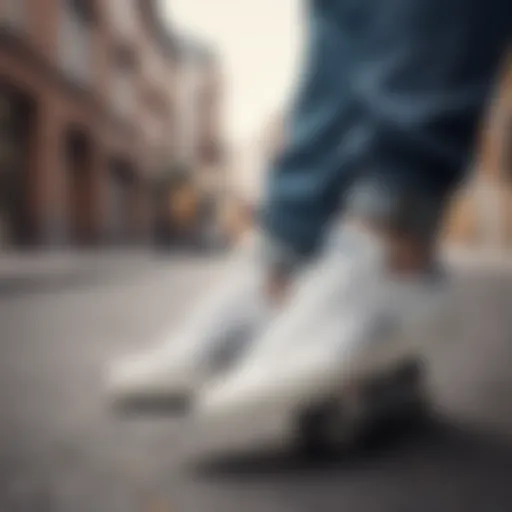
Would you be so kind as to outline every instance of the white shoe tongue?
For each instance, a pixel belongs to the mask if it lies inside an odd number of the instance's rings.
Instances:
[[[380,237],[369,230],[356,226],[343,223],[334,226],[330,234],[324,252],[325,256],[344,259],[345,261],[350,260],[363,263],[373,263],[377,266],[383,265],[387,258],[388,253],[387,246]]]
[[[347,307],[352,311],[356,302],[363,302],[362,297],[371,294],[381,279],[386,279],[385,264],[386,245],[376,236],[367,231],[350,226],[341,226],[332,231],[322,254],[296,282],[287,306],[265,337],[256,344],[252,353],[256,362],[260,357],[264,360],[274,357],[278,358],[279,354],[295,348],[302,343],[308,344],[316,339],[326,326],[335,318],[335,324],[342,323],[341,316],[346,315]]]

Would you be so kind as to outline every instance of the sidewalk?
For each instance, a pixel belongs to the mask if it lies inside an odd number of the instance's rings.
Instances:
[[[19,252],[13,251],[0,252],[0,294],[26,292],[62,287],[99,279],[140,272],[150,269],[155,263],[155,255],[151,250],[147,249],[107,249],[82,251],[76,250],[46,250]]]
[[[222,263],[222,258],[178,252],[163,253],[147,248],[131,249],[65,250],[43,250],[27,252],[6,251],[0,252],[0,296],[41,291],[51,291],[88,283],[93,284],[99,281],[163,271],[170,266],[178,265],[187,275],[195,269],[198,261],[208,261],[213,264]],[[441,259],[454,271],[492,270],[502,272],[506,275],[512,275],[512,253],[508,251],[477,249],[450,245],[442,248]]]
[[[207,263],[215,268],[224,261],[223,255],[187,252],[177,250],[159,251],[149,246],[138,248],[108,248],[79,250],[75,249],[63,250],[41,250],[20,252],[5,250],[0,252],[0,296],[34,292],[58,290],[78,285],[93,284],[102,281],[146,275],[150,273],[165,273],[171,267],[177,267],[185,275],[193,274],[199,262],[202,266]]]
[[[455,245],[445,245],[441,251],[441,259],[453,268],[464,268],[468,269],[477,268],[481,269],[488,268],[498,269],[508,272],[512,271],[512,251],[500,248],[478,248]]]

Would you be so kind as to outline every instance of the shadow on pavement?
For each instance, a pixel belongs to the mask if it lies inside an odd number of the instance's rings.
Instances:
[[[462,481],[468,477],[468,485],[476,478],[481,484],[499,488],[509,488],[512,471],[512,442],[475,428],[458,426],[439,419],[431,418],[411,427],[389,425],[381,431],[372,433],[360,447],[342,455],[311,458],[289,451],[259,453],[258,455],[242,454],[202,461],[189,468],[196,477],[212,479],[248,479],[262,477],[292,477],[335,473],[346,474],[379,468],[398,475],[407,473],[411,470],[425,474],[425,479],[431,480],[436,477]]]

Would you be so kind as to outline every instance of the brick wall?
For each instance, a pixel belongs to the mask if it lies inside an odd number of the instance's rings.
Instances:
[[[28,170],[30,181],[25,190],[30,215],[39,241],[73,240],[82,225],[98,239],[109,235],[111,171],[111,159],[121,159],[134,171],[136,188],[130,192],[131,211],[127,213],[137,236],[143,231],[149,232],[152,205],[148,194],[151,169],[161,156],[161,149],[145,144],[141,132],[141,118],[149,112],[170,113],[171,96],[168,85],[172,64],[162,46],[162,36],[156,33],[157,27],[151,23],[151,3],[138,0],[115,0],[123,12],[132,4],[132,24],[120,25],[120,20],[113,15],[114,3],[110,0],[84,0],[83,7],[91,16],[79,30],[84,38],[75,38],[73,29],[66,35],[64,28],[80,22],[73,18],[72,11],[62,10],[66,0],[1,0],[0,5],[0,22],[6,25],[7,2],[16,1],[24,18],[2,35],[0,42],[0,74],[3,84],[29,97],[36,107],[30,140]],[[72,193],[69,163],[64,157],[66,137],[70,129],[79,129],[90,138],[89,174],[86,188],[92,188],[87,197]],[[116,54],[121,50],[134,56],[132,76],[134,92],[132,108],[121,112],[115,109],[112,100],[116,95]],[[146,57],[149,53],[157,58],[162,74],[158,82],[147,74]],[[166,140],[166,131],[171,122],[162,118],[156,126],[160,143]],[[139,94],[141,85],[152,84],[148,95]],[[75,57],[83,51],[90,52],[90,60]],[[78,45],[69,54],[71,43]]]

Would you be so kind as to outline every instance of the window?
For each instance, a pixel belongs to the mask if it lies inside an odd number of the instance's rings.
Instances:
[[[27,15],[27,9],[26,0],[6,0],[0,7],[1,16],[3,21],[9,26],[18,30],[23,28],[25,24]]]
[[[110,91],[111,91],[111,101],[118,114],[125,118],[132,115],[136,106],[136,70],[138,65],[136,55],[131,46],[121,42],[115,47],[111,57],[111,64],[112,75]]]
[[[154,83],[165,83],[165,71],[161,57],[158,52],[155,48],[150,46],[147,51],[145,57],[145,74],[148,79]]]
[[[134,2],[133,0],[108,0],[107,4],[110,10],[109,14],[113,24],[119,32],[126,36],[130,36],[136,26],[136,19],[137,19]]]
[[[159,125],[159,120],[152,111],[148,109],[145,116],[144,121],[143,127],[144,131],[144,135],[147,143],[151,146],[155,147],[159,142],[161,135],[161,128]]]
[[[91,10],[91,4],[85,0],[62,0],[61,5],[61,17],[59,37],[59,49],[61,64],[68,75],[73,79],[83,84],[90,84],[92,81],[92,47],[93,13]]]
[[[112,100],[117,112],[124,117],[128,117],[133,113],[135,106],[135,92],[132,72],[128,70],[118,66],[115,68],[112,83]]]

